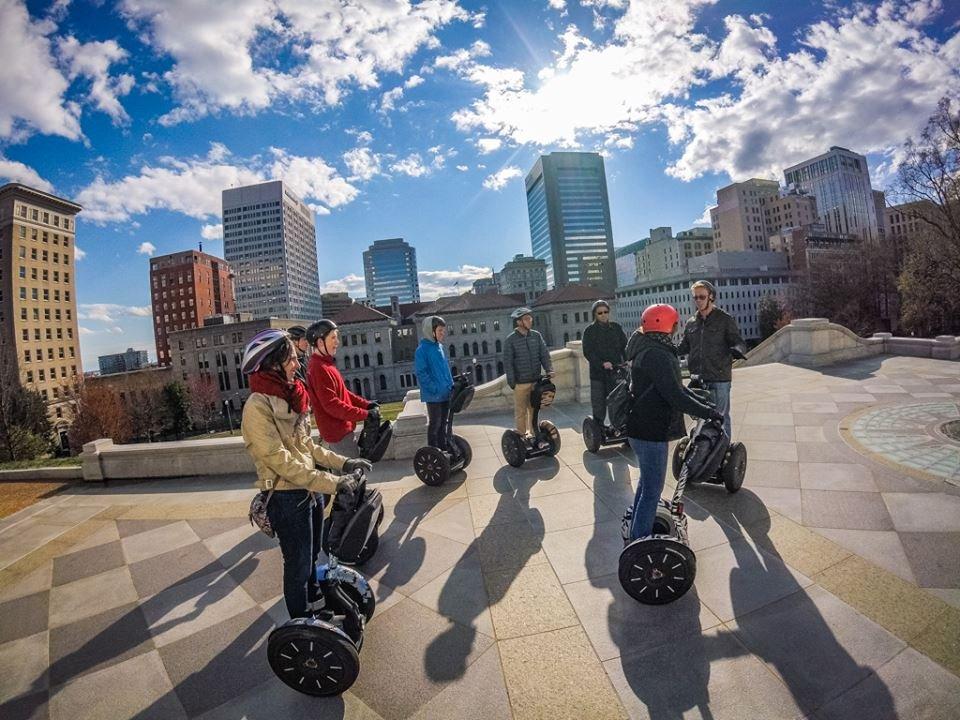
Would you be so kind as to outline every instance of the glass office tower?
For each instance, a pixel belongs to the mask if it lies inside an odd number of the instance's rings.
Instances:
[[[375,241],[363,254],[367,299],[375,306],[391,305],[391,297],[396,296],[401,303],[420,302],[420,296],[415,249],[401,238],[395,238]]]
[[[540,157],[525,179],[533,257],[546,261],[547,283],[552,288],[574,283],[586,284],[611,291],[616,288],[616,275],[609,205],[603,157],[596,153],[556,152]]]

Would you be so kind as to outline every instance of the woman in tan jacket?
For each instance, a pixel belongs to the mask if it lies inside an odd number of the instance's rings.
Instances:
[[[241,428],[245,445],[255,464],[258,489],[272,492],[267,504],[267,515],[280,543],[284,567],[284,599],[291,618],[307,617],[309,605],[317,599],[312,579],[321,547],[323,507],[318,494],[332,494],[355,483],[358,469],[369,472],[372,466],[364,459],[348,459],[314,443],[310,437],[309,402],[306,388],[295,375],[299,365],[295,347],[285,331],[270,328],[257,334],[245,350],[242,371],[249,375],[251,395],[244,405]],[[317,469],[317,464],[331,472]]]

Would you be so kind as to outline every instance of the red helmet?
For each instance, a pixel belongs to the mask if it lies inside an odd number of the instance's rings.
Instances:
[[[641,326],[644,332],[657,332],[671,334],[674,327],[679,321],[679,314],[675,308],[667,304],[655,304],[647,307],[644,311],[641,318]]]

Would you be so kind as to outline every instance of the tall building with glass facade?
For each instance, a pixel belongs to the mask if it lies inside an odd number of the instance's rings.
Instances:
[[[416,250],[401,238],[394,238],[375,241],[363,254],[367,300],[374,306],[390,305],[391,297],[396,296],[400,303],[420,302],[420,292],[417,271]]]
[[[828,152],[785,169],[784,176],[788,187],[806,192],[815,197],[819,221],[824,224],[829,233],[853,235],[862,240],[878,240],[880,236],[876,205],[872,191],[866,158],[845,148],[833,146]]]
[[[540,157],[526,177],[526,190],[533,256],[546,262],[547,284],[552,288],[574,283],[586,284],[612,291],[616,286],[616,273],[608,195],[603,157],[596,153],[556,152]]]
[[[278,317],[316,319],[322,316],[314,218],[312,210],[281,181],[271,181],[254,185],[223,190],[222,195],[225,258],[235,272],[236,308],[238,312],[251,313],[256,318]]]

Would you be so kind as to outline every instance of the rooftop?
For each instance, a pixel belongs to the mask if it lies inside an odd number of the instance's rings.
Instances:
[[[570,302],[577,302],[594,301],[601,298],[614,299],[614,293],[581,284],[569,284],[562,287],[551,290],[538,297],[532,304],[532,308],[540,308],[547,305]]]

